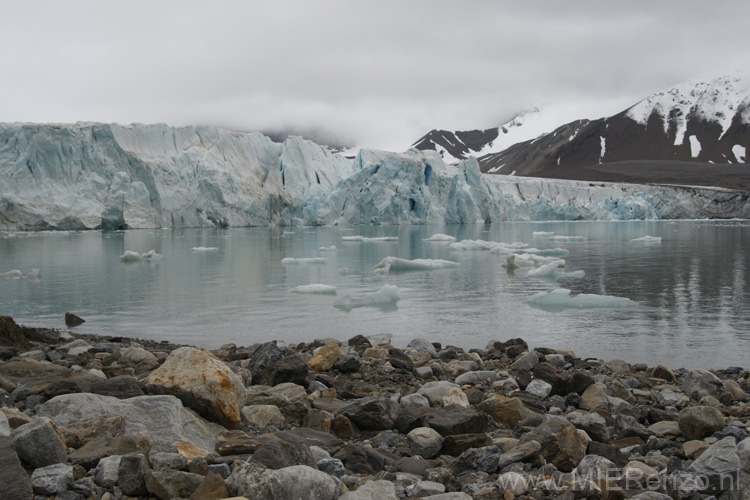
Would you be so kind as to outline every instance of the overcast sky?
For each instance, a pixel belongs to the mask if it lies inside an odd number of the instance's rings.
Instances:
[[[43,1],[4,2],[0,25],[0,122],[163,122],[173,125],[213,125],[240,131],[292,129],[307,135],[312,132],[361,146],[401,151],[432,128],[463,130],[498,126],[526,109],[541,106],[563,123],[579,117],[595,118],[619,112],[652,93],[702,74],[750,67],[750,4],[747,0],[707,1],[497,1],[387,0],[297,1],[89,0]]]

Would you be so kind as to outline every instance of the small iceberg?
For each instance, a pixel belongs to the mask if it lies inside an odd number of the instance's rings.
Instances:
[[[23,279],[21,278],[30,279],[39,279],[40,275],[40,271],[39,268],[32,268],[25,274],[19,270],[12,270],[4,273],[0,273],[0,278],[13,279]]]
[[[316,265],[325,264],[328,260],[324,258],[284,258],[280,261],[282,265]]]
[[[536,231],[532,233],[533,238],[534,237],[539,237],[552,236],[556,233],[549,231]]]
[[[592,294],[585,294],[571,295],[571,290],[559,288],[548,292],[540,292],[529,298],[527,301],[530,305],[544,309],[555,310],[559,310],[571,308],[581,309],[598,308],[628,308],[638,306],[638,302],[622,297]]]
[[[632,242],[657,243],[661,243],[662,239],[661,237],[656,237],[647,235],[642,237],[629,240]]]
[[[537,268],[529,271],[528,276],[536,278],[551,279],[556,281],[563,278],[575,278],[579,279],[585,277],[585,272],[581,270],[570,272],[561,271],[560,268],[566,268],[566,263],[564,259],[559,259],[548,263],[544,264]]]
[[[500,265],[508,270],[512,270],[517,269],[521,267],[535,267],[535,262],[531,259],[526,257],[530,257],[527,253],[526,256],[512,253],[508,253],[505,259]]]
[[[456,262],[438,259],[418,259],[410,260],[389,256],[380,261],[375,267],[375,272],[381,272],[386,274],[391,271],[401,272],[412,271],[421,271],[438,269],[453,268],[461,266]]]
[[[452,243],[448,246],[451,250],[470,251],[476,251],[491,250],[497,245],[496,243],[484,240],[464,240]]]
[[[291,292],[295,293],[316,294],[325,294],[334,295],[337,293],[337,289],[335,286],[322,284],[311,284],[294,287],[296,288],[291,289]]]
[[[219,247],[204,247],[200,246],[202,247],[195,247],[191,248],[191,251],[198,252],[205,252],[218,251]]]
[[[332,306],[348,312],[355,308],[368,307],[376,307],[387,310],[396,308],[396,304],[400,298],[398,294],[398,287],[391,285],[385,285],[374,293],[369,295],[365,295],[361,297],[353,297],[348,295],[337,301]]]
[[[386,242],[397,241],[400,239],[394,236],[382,237],[366,237],[357,235],[355,236],[343,236],[342,239],[343,241],[356,242]]]
[[[161,257],[161,254],[156,253],[154,249],[150,250],[150,251],[140,254],[134,251],[126,250],[123,255],[120,256],[120,261],[127,264],[142,262],[150,262],[156,260]]]
[[[428,238],[424,239],[424,241],[439,242],[455,242],[457,238],[446,234],[438,233],[433,235]]]
[[[555,235],[548,237],[548,240],[555,241],[566,241],[573,242],[586,241],[587,239],[586,237],[582,236],[572,236],[558,235]]]
[[[334,245],[332,245],[328,247],[321,247],[320,246],[319,251],[324,252],[335,252],[338,250],[336,246]]]

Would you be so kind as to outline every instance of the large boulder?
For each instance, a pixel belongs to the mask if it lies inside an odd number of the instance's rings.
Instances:
[[[283,383],[273,387],[259,386],[253,386],[247,389],[245,395],[245,406],[264,405],[273,405],[278,407],[282,414],[301,422],[308,413],[310,406],[306,390],[302,386],[292,383]]]
[[[277,344],[276,342],[269,342],[261,345],[252,353],[247,362],[247,369],[251,372],[254,383],[258,378],[262,377],[263,372],[270,366],[284,357],[285,349]]]
[[[691,371],[685,376],[681,385],[681,389],[687,396],[696,401],[698,401],[704,397],[711,396],[719,398],[724,391],[724,386],[721,380],[715,375],[708,370],[699,368]]]
[[[325,473],[303,465],[293,466],[277,470],[264,469],[253,464],[243,463],[237,463],[232,473],[225,482],[230,494],[258,500],[272,500],[284,498],[300,500],[337,500],[345,491],[344,485],[337,479]]]
[[[180,400],[173,396],[166,395],[158,396],[143,396],[122,400],[113,397],[84,393],[58,396],[44,403],[39,410],[39,415],[48,417],[58,425],[67,425],[83,421],[96,416],[113,415],[121,415],[125,421],[125,435],[142,433],[152,438],[154,451],[172,452],[175,441],[186,440],[202,448],[212,450],[216,443],[218,434],[225,429],[217,425],[207,422],[190,409],[184,408]]]
[[[184,404],[208,419],[215,420],[231,428],[237,425],[241,420],[241,412],[245,399],[245,387],[240,378],[223,362],[207,351],[191,347],[184,347],[172,351],[164,363],[147,377],[145,382],[148,392],[159,394],[173,394],[182,400]]]
[[[9,437],[0,436],[0,478],[0,488],[3,498],[10,500],[28,500],[33,496],[31,480],[28,474],[24,469],[13,447]]]
[[[419,455],[427,459],[437,456],[443,446],[444,438],[436,431],[428,427],[421,427],[412,430],[407,434],[407,438],[414,454]]]
[[[358,426],[361,430],[388,430],[392,429],[399,414],[399,404],[388,398],[381,398],[367,397],[365,398],[356,399],[346,403],[337,414],[348,418]]]
[[[253,380],[253,384],[268,385],[273,386],[284,383],[293,383],[299,385],[304,385],[309,371],[308,365],[300,354],[293,354],[295,355],[286,356],[270,365],[267,369],[261,372],[257,378]]]
[[[718,441],[707,449],[688,467],[686,471],[695,473],[702,477],[707,484],[702,492],[716,494],[728,490],[738,490],[740,486],[740,474],[741,464],[734,438],[730,436]]]
[[[696,406],[694,407],[689,407],[680,412],[678,422],[680,430],[687,440],[691,440],[702,439],[722,429],[725,425],[723,414],[718,409],[708,406]]]
[[[587,444],[586,438],[582,436],[572,424],[560,418],[548,418],[545,422],[522,436],[519,441],[519,445],[532,441],[538,442],[541,446],[540,453],[545,460],[564,472],[570,472],[577,467],[586,454]]]
[[[435,407],[448,406],[455,404],[468,408],[470,405],[466,395],[459,385],[446,381],[432,381],[424,384],[417,392],[417,393],[426,397],[430,402],[431,406]]]
[[[341,348],[336,343],[329,343],[318,349],[308,363],[310,369],[316,372],[323,372],[331,370],[342,354]]]
[[[70,465],[60,463],[35,469],[31,476],[31,481],[34,492],[40,495],[55,495],[73,487],[73,467]]]
[[[497,395],[495,397],[491,397],[477,405],[477,408],[488,414],[497,422],[501,423],[507,427],[512,429],[522,421],[527,418],[533,416],[535,413],[528,409],[519,398],[507,398],[503,396]]]

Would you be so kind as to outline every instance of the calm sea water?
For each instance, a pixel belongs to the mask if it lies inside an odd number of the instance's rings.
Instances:
[[[76,331],[171,341],[215,348],[225,343],[244,345],[277,339],[293,343],[328,337],[344,340],[358,334],[389,337],[400,347],[417,337],[468,348],[483,348],[489,340],[522,337],[532,346],[571,347],[581,356],[684,367],[750,366],[750,243],[750,221],[650,221],[646,222],[559,222],[448,226],[333,228],[276,228],[160,230],[135,230],[120,232],[28,233],[0,233],[0,274],[39,268],[39,278],[0,277],[0,312],[25,325],[64,328],[64,312],[71,311],[88,320]],[[530,278],[524,268],[510,274],[501,264],[505,257],[486,251],[454,251],[447,244],[423,241],[436,233],[450,234],[459,240],[476,239],[507,243],[524,242],[538,248],[565,247],[568,271],[584,270],[584,278],[555,281]],[[542,310],[527,303],[530,296],[562,287],[580,293],[626,297],[638,303],[634,308]],[[382,275],[371,271],[386,256],[414,259],[443,259],[460,263],[460,267]],[[398,286],[399,301],[395,305],[341,310],[332,304],[348,295],[360,298],[374,293],[386,284]],[[315,283],[337,286],[337,295],[292,294],[291,288]],[[143,253],[153,249],[161,256],[149,261],[126,264],[119,258],[127,251]],[[532,233],[544,231],[567,236],[584,236],[583,241],[553,241]],[[356,235],[371,237],[398,237],[398,241],[352,242],[341,238]],[[284,265],[282,258],[326,258],[325,263]],[[632,240],[646,235],[663,238],[659,244]],[[319,251],[333,245],[338,251]]]

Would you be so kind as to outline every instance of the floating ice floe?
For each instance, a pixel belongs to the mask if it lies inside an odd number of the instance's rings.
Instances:
[[[486,250],[498,254],[505,254],[516,250],[528,248],[528,244],[521,242],[506,243],[481,240],[463,240],[449,244],[449,248],[452,250],[469,251],[484,251]]]
[[[30,279],[38,279],[40,276],[40,272],[39,268],[32,268],[25,274],[19,270],[12,270],[4,273],[0,273],[0,278],[13,279],[23,279],[21,278]]]
[[[335,286],[322,284],[310,284],[306,285],[298,286],[292,289],[291,288],[291,292],[297,293],[318,294],[327,294],[334,295],[337,293],[337,289]]]
[[[218,251],[218,247],[204,247],[200,246],[202,247],[195,247],[191,248],[192,251],[197,252],[203,252]]]
[[[324,258],[284,258],[280,261],[282,265],[306,265],[310,264],[314,265],[325,264],[328,260]]]
[[[419,271],[459,267],[461,265],[456,262],[438,259],[415,259],[411,260],[389,256],[380,261],[375,267],[375,272],[380,272],[387,273],[391,271],[403,272],[408,271]]]
[[[571,295],[571,290],[559,288],[548,292],[540,292],[529,298],[527,302],[531,305],[546,309],[555,309],[578,308],[584,309],[591,308],[628,308],[638,306],[638,302],[622,297],[592,294],[585,294]]]
[[[656,237],[647,235],[642,237],[630,240],[633,242],[658,243],[661,243],[662,239],[661,237]]]
[[[368,237],[357,235],[355,236],[343,236],[342,239],[343,241],[356,242],[385,242],[398,241],[399,238],[394,236],[380,237]]]
[[[441,242],[455,242],[457,238],[446,234],[438,233],[433,235],[428,238],[424,239],[424,241]]]
[[[384,309],[395,308],[396,304],[400,298],[398,294],[398,287],[391,285],[385,285],[376,292],[372,294],[359,297],[353,297],[348,295],[337,301],[333,305],[337,308],[347,311],[355,308],[368,307],[378,307]]]
[[[585,277],[585,272],[581,270],[570,272],[561,271],[560,269],[566,267],[566,262],[562,258],[548,263],[544,264],[537,268],[529,271],[528,276],[536,278],[559,280],[565,278],[574,278],[579,279]]]
[[[587,239],[586,237],[582,236],[576,236],[558,235],[548,236],[548,240],[555,241],[571,241],[575,242],[582,241],[586,241]]]
[[[554,232],[548,231],[536,231],[532,233],[533,238],[534,237],[538,237],[551,236],[555,234]]]
[[[120,261],[127,264],[127,263],[148,262],[156,260],[161,257],[161,254],[156,253],[154,249],[150,250],[150,251],[140,254],[134,251],[126,250],[123,255],[120,256]]]
[[[332,245],[328,247],[321,247],[320,246],[319,251],[324,252],[335,252],[338,250],[336,246],[334,245]]]
[[[507,253],[505,260],[500,265],[508,270],[513,270],[522,267],[535,267],[535,262],[530,258],[526,258],[522,255],[511,253]],[[528,254],[525,254],[529,257]]]

